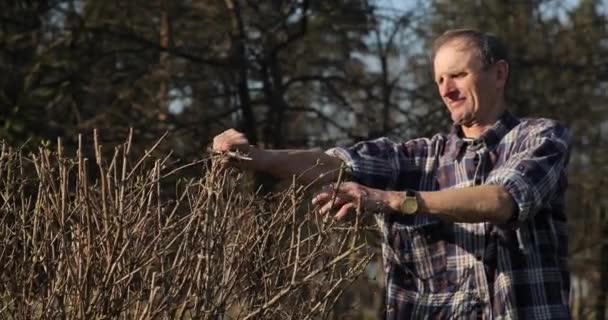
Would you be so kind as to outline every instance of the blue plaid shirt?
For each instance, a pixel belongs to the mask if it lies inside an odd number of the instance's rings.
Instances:
[[[503,116],[478,139],[466,141],[459,137],[460,128],[455,125],[450,133],[396,143],[385,138],[358,143],[351,147],[329,149],[327,153],[342,159],[350,169],[353,181],[378,189],[433,191],[451,188],[463,188],[480,185],[501,185],[510,193],[518,208],[517,220],[505,226],[488,223],[450,223],[422,215],[410,216],[388,213],[377,215],[382,237],[383,258],[387,277],[387,294],[386,315],[388,319],[452,318],[481,319],[570,319],[569,302],[569,273],[567,267],[567,228],[564,207],[564,194],[567,186],[566,171],[569,155],[568,134],[567,129],[555,121],[547,119],[518,119],[506,111]]]

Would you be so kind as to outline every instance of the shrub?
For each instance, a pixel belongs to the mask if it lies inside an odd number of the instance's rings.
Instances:
[[[1,142],[0,165],[0,314],[3,318],[183,318],[222,319],[294,318],[299,319],[325,317],[331,313],[331,307],[347,284],[360,275],[371,258],[360,236],[361,225],[358,213],[355,222],[346,225],[312,214],[306,198],[307,188],[293,183],[288,189],[264,197],[243,187],[244,178],[238,171],[221,169],[217,160],[205,159],[180,167],[168,156],[154,157],[151,150],[138,158],[130,154],[131,137],[124,144],[116,147],[112,158],[105,159],[96,138],[94,163],[84,157],[82,141],[73,157],[66,155],[59,140],[53,150],[44,146],[29,154]],[[182,174],[185,168],[200,168],[200,176],[191,178]]]

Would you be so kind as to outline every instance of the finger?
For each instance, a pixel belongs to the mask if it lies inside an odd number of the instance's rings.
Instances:
[[[231,140],[238,138],[244,138],[245,136],[241,133],[233,129],[228,129],[219,134],[214,137],[214,144],[222,142],[222,141]]]
[[[338,196],[337,196],[333,202],[331,199],[325,203],[319,210],[320,215],[324,215],[328,213],[334,208],[340,207],[341,206],[349,202],[349,199],[344,197]]]
[[[242,133],[233,129],[232,129],[228,131],[227,131],[225,135],[227,138],[232,139],[246,139],[246,136]]]
[[[357,205],[356,203],[352,202],[348,202],[341,207],[334,217],[336,220],[340,220],[346,216],[348,214],[350,210],[355,209],[356,209]]]
[[[337,191],[333,185],[334,184],[327,184],[329,185],[324,185],[318,193],[314,196],[312,200],[314,206],[320,202],[328,201],[329,199],[327,198],[333,198]]]
[[[221,145],[221,150],[224,151],[238,150],[239,148],[244,146],[248,144],[247,139],[246,139],[242,137],[236,137],[228,140],[224,140]]]
[[[319,202],[320,208],[318,209],[318,213],[322,215],[328,214],[332,209],[345,203],[346,202],[343,198],[337,197],[333,198],[332,196],[332,198],[328,198],[328,200],[323,202]]]
[[[243,135],[244,134],[240,132],[232,128],[227,130],[224,132],[228,135],[233,136],[239,135]]]
[[[212,147],[212,149],[218,151],[222,151],[222,148],[224,143],[225,137],[225,133],[223,133],[219,135],[215,137],[214,136]]]
[[[213,149],[217,151],[223,152],[226,151],[230,151],[234,149],[238,149],[239,146],[244,146],[248,145],[248,141],[246,138],[242,137],[236,137],[232,138],[226,137],[216,137],[216,139],[214,139],[213,145]]]
[[[227,133],[221,135],[217,137],[216,144],[220,147],[226,147],[235,144],[244,143],[242,142],[246,141],[245,137],[241,135],[235,135]]]
[[[330,200],[334,193],[335,192],[319,192],[314,196],[312,200],[312,204],[315,205],[322,203],[323,203]]]

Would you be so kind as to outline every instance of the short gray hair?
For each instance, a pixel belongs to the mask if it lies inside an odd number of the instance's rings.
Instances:
[[[453,29],[445,32],[434,40],[431,55],[431,63],[434,63],[435,56],[440,48],[447,43],[457,39],[462,39],[468,42],[468,43],[476,52],[483,64],[484,69],[489,67],[501,60],[509,62],[508,55],[508,50],[503,41],[496,36],[473,29]]]

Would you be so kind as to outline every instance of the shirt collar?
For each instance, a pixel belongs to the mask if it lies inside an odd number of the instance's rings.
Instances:
[[[505,135],[519,123],[518,119],[508,111],[505,111],[493,125],[478,138],[468,143],[474,145],[485,146],[492,149],[500,142]],[[448,143],[446,153],[457,155],[460,149],[465,142],[461,136],[461,126],[454,124],[451,128],[448,138]]]

